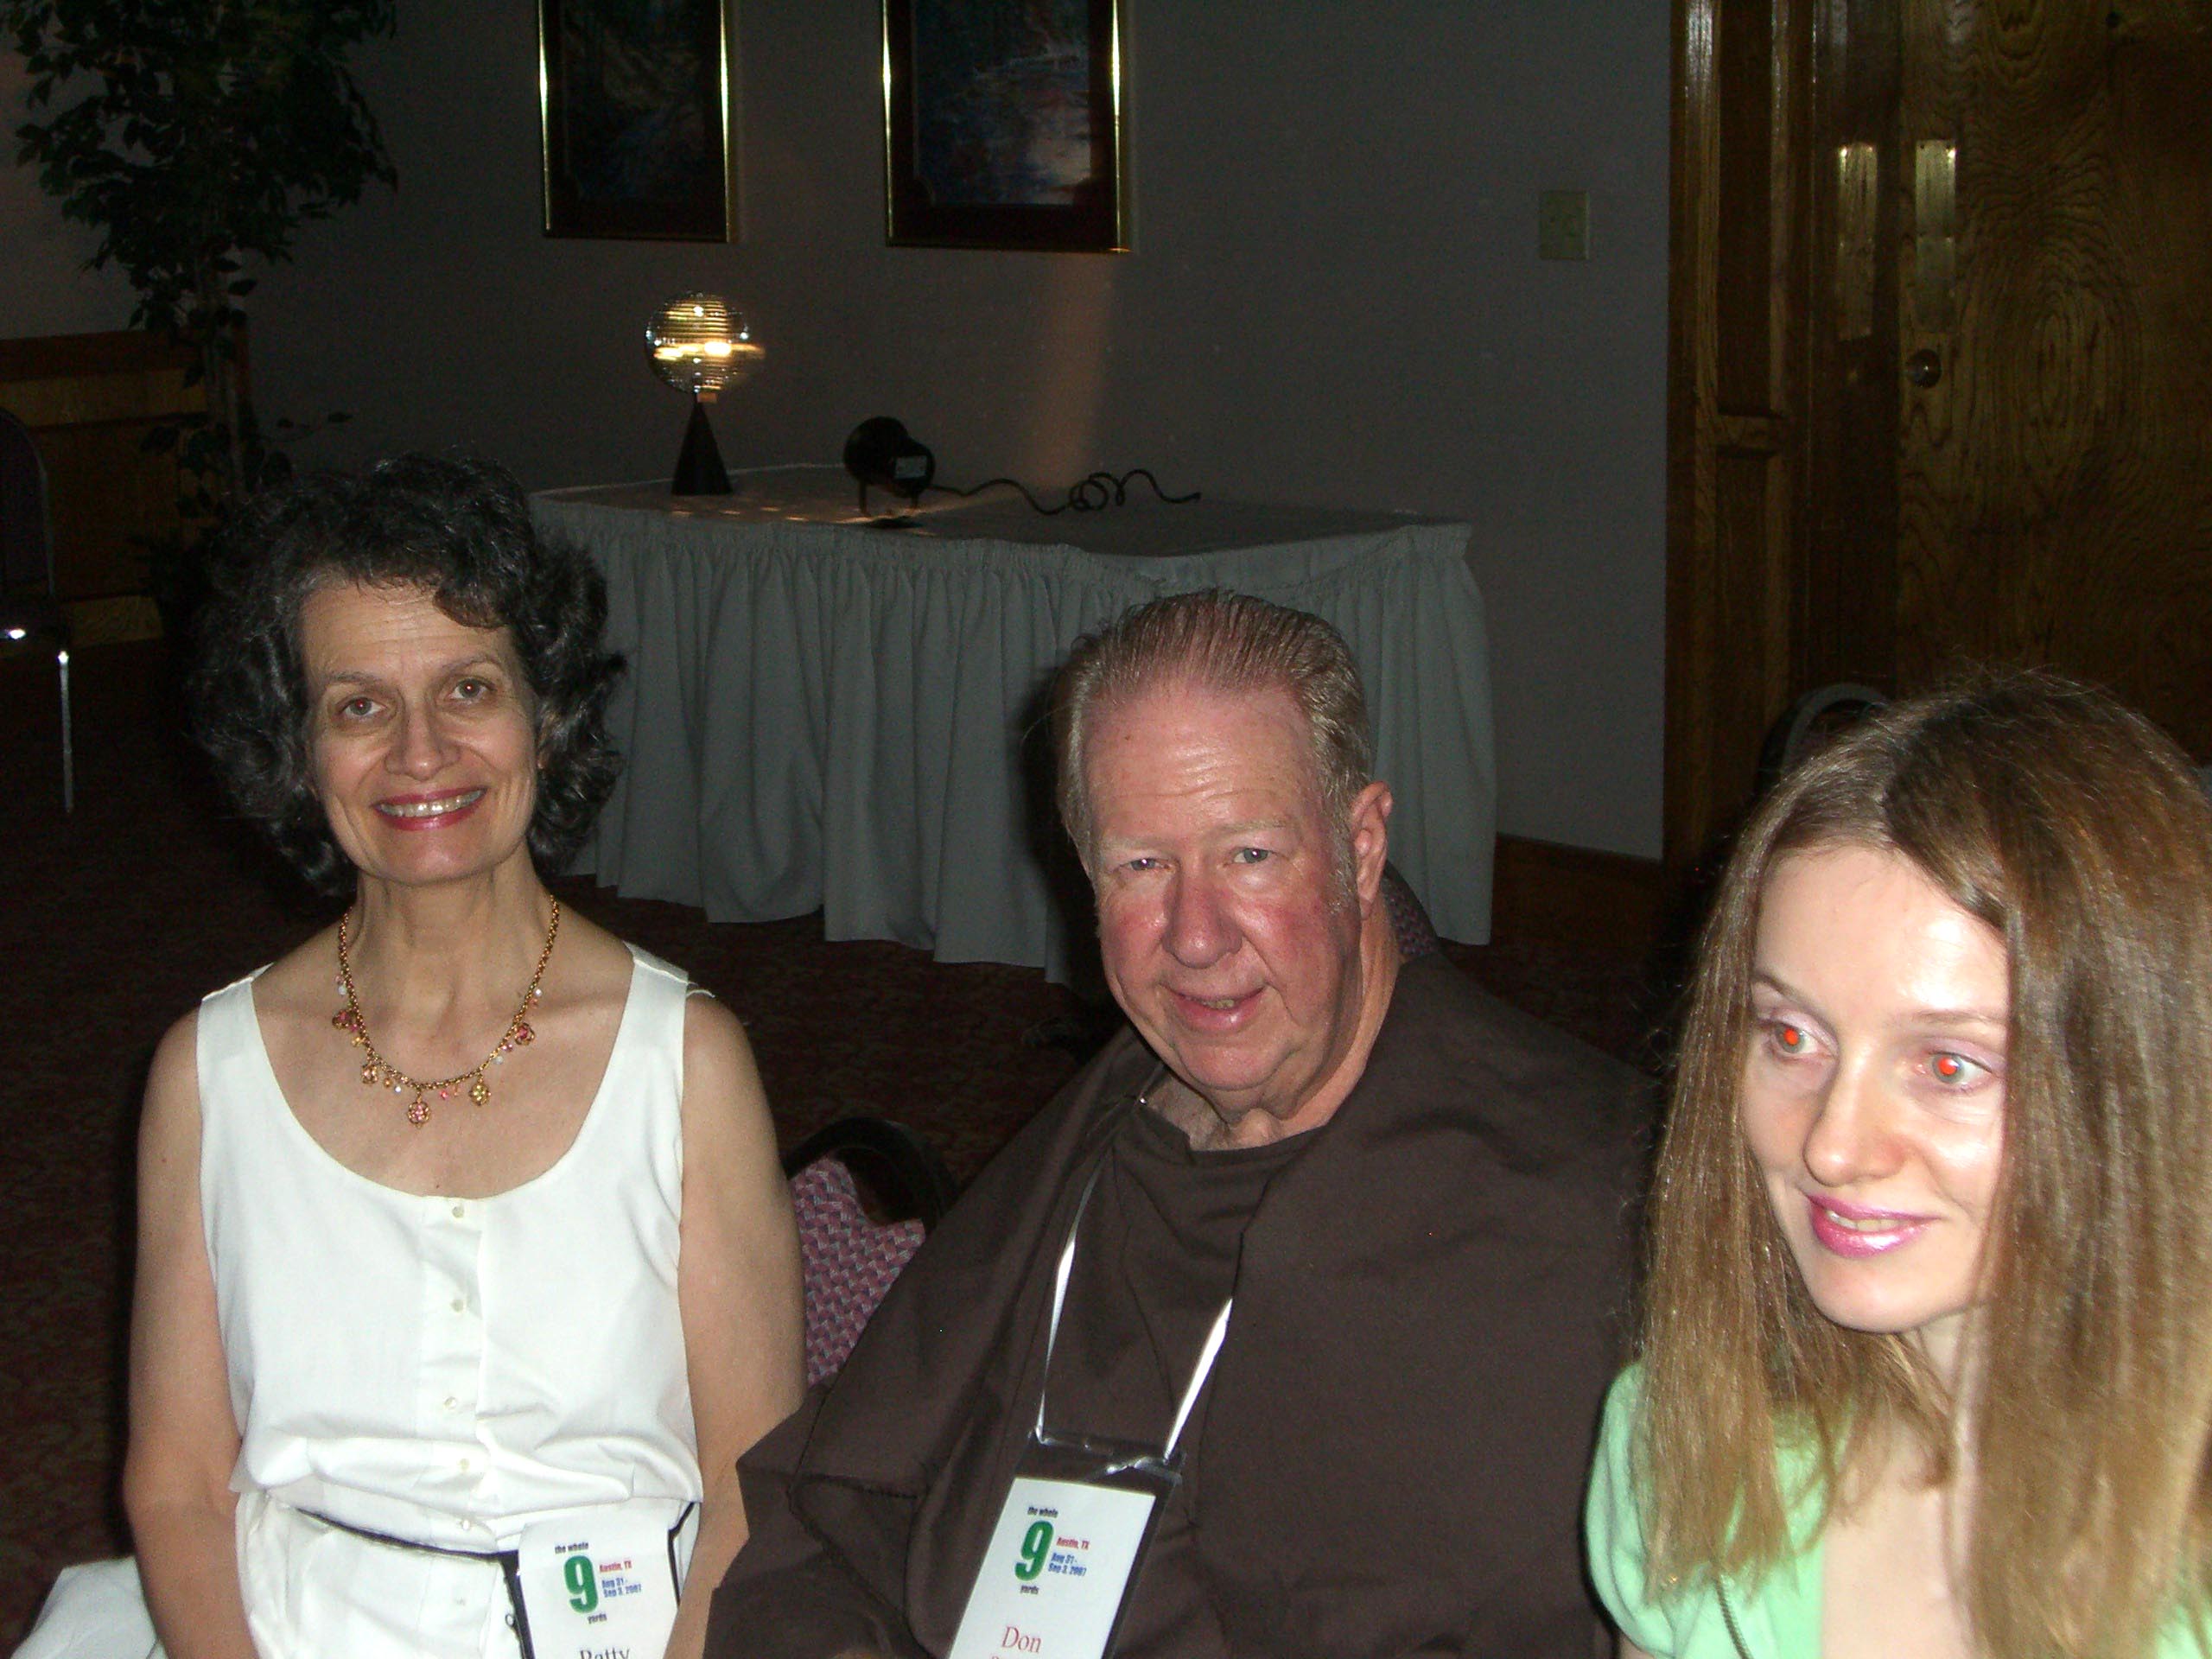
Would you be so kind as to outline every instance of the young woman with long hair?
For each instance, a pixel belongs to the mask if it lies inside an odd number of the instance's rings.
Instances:
[[[2100,693],[2040,674],[1992,679],[1880,710],[1788,776],[1751,817],[1730,861],[1700,946],[1654,1192],[1640,1356],[1611,1397],[1588,1509],[1592,1569],[1631,1656],[2089,1656],[2120,1659],[2200,1652],[2212,1552],[2212,808],[2184,758],[2157,729]]]

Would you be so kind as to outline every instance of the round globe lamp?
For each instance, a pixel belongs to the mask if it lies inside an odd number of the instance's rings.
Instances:
[[[721,296],[695,291],[679,296],[661,306],[647,326],[646,344],[653,369],[667,385],[691,396],[690,418],[671,485],[673,495],[729,494],[734,490],[719,452],[705,407],[724,390],[743,381],[763,354],[741,315],[734,312]]]

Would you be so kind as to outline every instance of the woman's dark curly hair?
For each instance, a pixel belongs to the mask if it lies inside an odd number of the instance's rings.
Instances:
[[[491,462],[412,454],[385,461],[363,475],[308,475],[268,491],[248,504],[213,550],[192,684],[198,734],[233,799],[314,886],[336,894],[351,891],[354,870],[333,836],[313,786],[309,705],[300,643],[300,615],[308,595],[327,586],[348,584],[427,591],[443,612],[467,626],[508,629],[537,706],[539,772],[528,847],[541,871],[556,872],[579,848],[620,773],[621,758],[606,732],[605,707],[624,662],[601,646],[607,607],[604,581],[582,551],[539,539],[514,479]]]

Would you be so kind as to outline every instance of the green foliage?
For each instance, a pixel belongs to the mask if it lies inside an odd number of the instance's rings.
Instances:
[[[189,516],[217,519],[282,466],[256,420],[240,369],[245,301],[255,286],[246,262],[285,262],[301,227],[356,201],[370,181],[396,182],[378,128],[344,61],[349,47],[394,28],[394,0],[0,0],[0,23],[27,63],[32,120],[17,128],[18,161],[38,167],[41,182],[69,217],[99,233],[90,264],[119,267],[138,293],[132,323],[163,332],[196,348],[209,411],[157,442],[177,451]]]

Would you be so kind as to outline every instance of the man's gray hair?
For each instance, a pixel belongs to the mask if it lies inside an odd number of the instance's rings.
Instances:
[[[1061,818],[1087,865],[1094,853],[1094,825],[1084,760],[1086,733],[1100,710],[1157,690],[1180,684],[1224,694],[1285,691],[1306,716],[1317,785],[1332,824],[1347,827],[1351,803],[1372,779],[1372,757],[1364,694],[1351,652],[1336,628],[1317,616],[1244,594],[1213,589],[1161,598],[1133,608],[1105,628],[1078,641],[1057,681],[1052,717]]]

